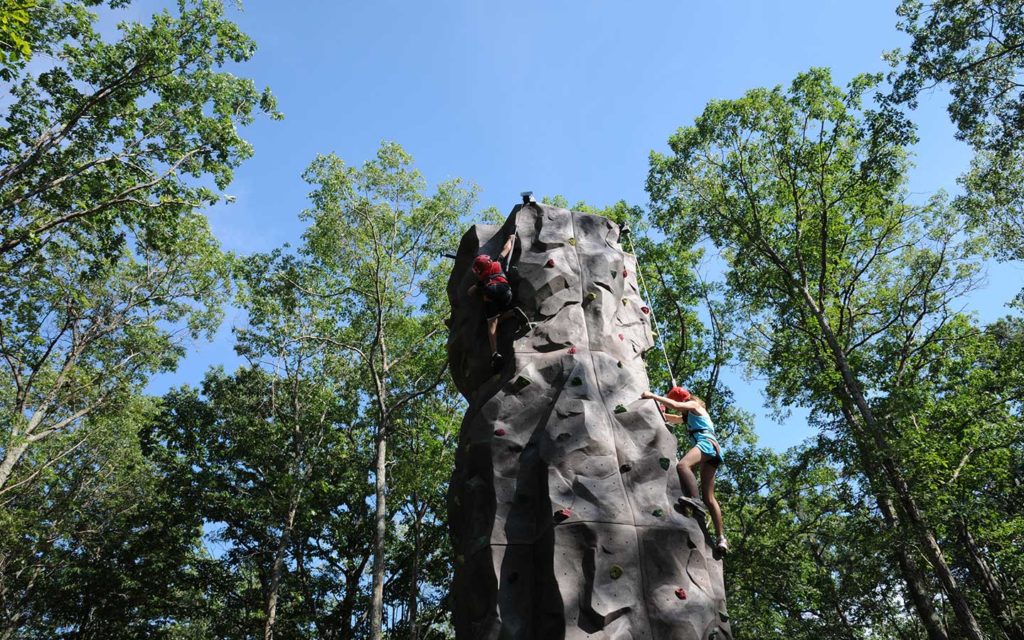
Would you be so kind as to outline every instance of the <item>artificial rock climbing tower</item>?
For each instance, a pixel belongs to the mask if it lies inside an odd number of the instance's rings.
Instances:
[[[732,637],[726,614],[721,560],[714,558],[705,525],[673,506],[681,493],[675,468],[677,444],[653,402],[637,399],[648,384],[642,353],[654,346],[648,311],[637,287],[635,258],[619,247],[619,227],[605,218],[542,205],[517,206],[503,227],[476,225],[463,236],[447,290],[452,309],[448,347],[453,378],[470,405],[463,423],[449,495],[450,526],[455,550],[454,619],[458,640],[648,639],[653,640],[728,640]],[[495,256],[510,230],[518,234],[509,271],[518,304],[536,325],[517,332],[515,320],[504,321],[499,328],[499,348],[505,356],[505,370],[491,374],[482,303],[466,294],[474,279],[470,265],[480,252]]]

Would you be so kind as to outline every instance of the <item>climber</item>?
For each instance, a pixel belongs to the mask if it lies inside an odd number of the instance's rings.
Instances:
[[[476,256],[472,268],[479,281],[468,289],[469,295],[480,295],[484,302],[489,344],[491,351],[491,368],[496,372],[502,368],[503,358],[497,350],[497,329],[499,321],[515,316],[524,324],[528,324],[528,319],[520,308],[512,306],[513,294],[508,280],[500,262],[511,252],[516,236],[513,232],[507,238],[497,259],[484,255]]]
[[[710,512],[717,536],[716,547],[723,555],[730,550],[724,534],[721,508],[714,494],[714,480],[716,472],[723,459],[721,449],[714,432],[714,427],[704,401],[680,386],[675,386],[668,393],[668,397],[662,397],[647,391],[642,392],[642,398],[655,400],[670,409],[681,411],[682,415],[664,413],[666,420],[672,423],[686,423],[690,437],[694,445],[677,464],[677,472],[686,495],[679,498],[680,505],[694,507],[702,513]],[[698,498],[697,481],[693,469],[700,465],[701,488],[700,493],[704,501]]]

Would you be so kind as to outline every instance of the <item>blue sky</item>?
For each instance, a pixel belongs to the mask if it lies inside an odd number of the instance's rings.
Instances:
[[[829,66],[840,85],[858,73],[885,71],[882,52],[906,43],[896,28],[895,2],[741,1],[715,3],[683,0],[624,3],[600,0],[492,2],[461,0],[359,2],[316,0],[288,3],[249,0],[233,17],[260,45],[254,60],[234,70],[272,88],[286,117],[282,122],[261,120],[245,132],[257,151],[228,190],[238,201],[209,212],[214,229],[226,249],[242,253],[267,250],[297,240],[302,230],[297,214],[308,205],[301,173],[316,154],[334,152],[353,165],[372,157],[382,139],[402,144],[431,184],[454,176],[470,180],[480,187],[480,206],[510,210],[522,190],[605,206],[620,199],[646,205],[644,186],[650,150],[665,150],[669,134],[692,121],[710,99],[737,97],[754,87],[784,84],[811,66]],[[916,115],[921,138],[911,184],[912,198],[923,200],[937,189],[956,190],[955,180],[970,160],[967,148],[956,142],[945,112],[945,93],[926,94]],[[214,342],[193,345],[176,373],[156,377],[148,389],[155,394],[184,383],[197,384],[210,364],[235,365],[229,326],[241,318],[232,310]],[[798,414],[779,424],[764,414],[758,382],[748,383],[730,373],[741,406],[755,413],[762,443],[780,449],[797,443],[812,433]],[[992,265],[989,286],[964,302],[987,321],[1005,313],[1004,305],[1020,287],[1024,274],[1020,265]],[[138,2],[131,11],[136,15],[158,5]]]

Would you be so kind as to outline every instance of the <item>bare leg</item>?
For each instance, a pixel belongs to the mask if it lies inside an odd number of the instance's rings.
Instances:
[[[499,320],[499,316],[495,316],[492,318],[487,319],[487,323],[488,337],[492,355],[497,352],[496,337],[496,333]]]
[[[692,447],[677,464],[676,468],[682,486],[684,491],[688,497],[695,498],[699,495],[697,479],[692,469],[700,463],[702,454],[697,447]]]
[[[701,481],[702,499],[708,507],[716,532],[717,536],[724,536],[723,520],[720,506],[714,494],[714,480],[717,469],[714,465],[710,463],[711,457],[706,454],[702,454],[702,460],[700,473],[701,477]]]

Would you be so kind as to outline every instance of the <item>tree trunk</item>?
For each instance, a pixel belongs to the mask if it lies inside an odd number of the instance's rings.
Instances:
[[[971,573],[978,583],[985,598],[987,605],[1000,628],[1009,640],[1024,640],[1024,626],[1016,616],[1008,599],[999,581],[989,566],[976,542],[965,523],[961,521],[959,528],[960,539],[966,551]]]
[[[383,594],[385,567],[385,560],[384,553],[386,529],[386,442],[384,425],[379,424],[375,437],[375,441],[377,452],[375,470],[375,528],[373,552],[374,556],[372,583],[370,640],[382,640]]]
[[[842,378],[846,393],[864,422],[868,436],[872,438],[886,479],[895,492],[899,504],[908,519],[908,523],[916,536],[923,552],[931,565],[951,604],[964,636],[970,640],[986,640],[984,635],[972,611],[970,604],[963,594],[945,559],[940,546],[926,522],[902,474],[890,456],[878,422],[860,389],[843,349],[835,335],[828,320],[806,287],[801,286],[800,290],[806,305],[814,316],[831,353],[832,360]]]
[[[275,552],[265,604],[265,622],[263,634],[264,640],[273,640],[274,634],[274,626],[276,622],[276,610],[279,589],[284,567],[284,558],[294,523],[299,501],[297,496],[290,505],[285,524]]]
[[[418,492],[414,492],[412,497],[414,510],[413,533],[413,550],[408,607],[410,624],[410,640],[419,640],[418,609],[418,595],[420,543],[421,513],[418,498]]]
[[[28,440],[24,439],[19,443],[8,447],[0,464],[0,491],[4,488],[12,473],[15,466],[27,449],[28,445]]]
[[[898,566],[914,608],[926,631],[929,640],[949,640],[941,618],[932,605],[934,598],[927,586],[919,566],[908,550],[904,540],[899,536],[900,522],[890,498],[882,492],[875,470],[866,454],[868,447],[862,442],[861,429],[857,423],[848,399],[839,394],[842,402],[841,408],[844,418],[854,436],[855,447],[860,458],[860,463],[881,514],[883,527],[893,536],[894,545],[893,550]]]

